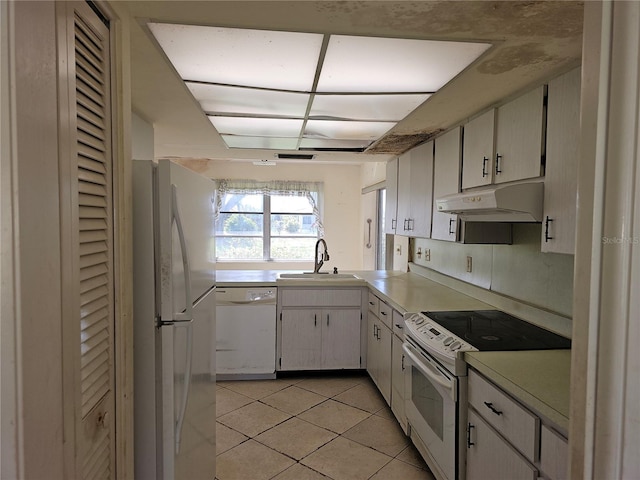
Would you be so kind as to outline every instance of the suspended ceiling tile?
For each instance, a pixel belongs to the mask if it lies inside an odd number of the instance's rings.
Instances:
[[[321,34],[273,31],[159,23],[148,23],[149,28],[182,79],[212,83],[282,89],[287,90],[309,91],[312,87],[323,37]]]
[[[329,139],[307,138],[302,138],[300,145],[300,149],[363,149],[367,147],[371,144],[371,140],[345,140]]]
[[[256,118],[240,117],[215,116],[208,116],[211,122],[220,134],[227,134],[251,136],[292,137],[299,137],[303,124],[303,120],[289,119]]]
[[[222,135],[223,139],[229,148],[265,149],[290,150],[296,150],[298,141],[297,138],[260,137],[254,136]]]
[[[304,117],[310,96],[308,94],[255,89],[251,88],[234,87],[186,82],[187,86],[204,111],[210,113],[228,113],[262,115]]]
[[[324,92],[435,92],[468,66],[492,45],[484,43],[469,43],[390,38],[381,38],[335,35],[330,38],[319,81],[317,91]]]
[[[392,95],[386,94],[376,95],[335,95],[315,94],[309,116],[314,117],[323,116],[357,120],[369,120],[400,121],[430,97],[430,94],[406,94]]]
[[[306,124],[304,136],[308,138],[320,138],[350,140],[375,140],[395,125],[393,122],[372,122],[350,121],[310,120]]]

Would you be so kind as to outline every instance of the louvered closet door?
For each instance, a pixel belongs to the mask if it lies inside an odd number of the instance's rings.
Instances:
[[[93,479],[115,478],[114,385],[114,248],[112,173],[112,151],[110,107],[109,29],[86,3],[68,3],[66,14],[66,29],[69,81],[68,96],[69,114],[68,141],[69,207],[70,246],[62,252],[70,257],[62,261],[70,264],[69,284],[74,293],[65,318],[65,347],[76,351],[74,355],[66,354],[65,375],[73,375],[73,380],[67,377],[68,393],[66,399],[73,399],[73,408],[67,407],[66,414],[73,417],[75,442],[72,463],[68,468],[75,470],[74,478]]]

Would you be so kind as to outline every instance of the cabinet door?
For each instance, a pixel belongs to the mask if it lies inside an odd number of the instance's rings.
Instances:
[[[504,440],[491,429],[473,410],[469,409],[468,416],[468,441],[466,475],[467,480],[505,479],[514,480],[537,480],[537,470],[522,457]]]
[[[433,199],[432,195],[433,183],[433,142],[431,141],[418,146],[411,150],[410,173],[409,185],[410,197],[409,234],[412,236],[422,238],[430,238],[431,234],[431,223]]]
[[[388,161],[386,167],[386,189],[385,212],[385,233],[390,234],[395,234],[397,227],[397,207],[398,185],[398,160],[396,157],[395,159]]]
[[[568,73],[550,81],[548,87],[547,146],[544,198],[544,211],[545,221],[543,225],[541,247],[543,252],[575,254],[575,235],[577,179],[577,170],[580,146],[580,103],[581,69],[577,68]]]
[[[309,309],[282,309],[280,370],[294,370],[317,369],[321,365],[322,355],[322,334],[321,311]]]
[[[321,314],[322,330],[322,354],[321,365],[323,369],[343,369],[360,368],[360,343],[361,339],[360,330],[361,318],[359,309],[350,308],[352,309],[324,309]]]
[[[499,108],[497,113],[496,154],[494,167],[495,183],[500,183],[541,176],[541,162],[544,140],[544,101],[545,87],[542,86],[530,92]]]
[[[402,349],[402,341],[398,336],[393,335],[392,347],[391,378],[392,382],[391,401],[391,409],[406,434],[407,426],[407,422],[404,403],[404,353]]]
[[[378,388],[388,404],[390,404],[391,398],[391,385],[392,341],[393,336],[391,330],[381,322],[378,325],[378,359],[379,363],[378,374],[379,381]]]
[[[567,472],[568,468],[568,444],[567,440],[544,425],[541,428],[540,466],[542,470],[547,476],[553,480],[563,480],[568,478]]]
[[[409,235],[411,211],[411,153],[407,152],[399,157],[398,162],[398,184],[397,207],[397,223],[396,234],[401,235]]]
[[[468,122],[464,127],[464,134],[462,160],[462,189],[491,184],[493,177],[493,171],[495,139],[495,110],[493,109]]]
[[[458,127],[435,139],[433,199],[459,192],[459,188],[461,164],[461,128]],[[458,224],[457,215],[438,212],[435,201],[433,202],[432,239],[455,241],[457,237],[457,228]]]
[[[367,371],[376,385],[378,384],[379,357],[378,350],[377,333],[379,321],[377,317],[371,312],[369,311],[367,325]]]

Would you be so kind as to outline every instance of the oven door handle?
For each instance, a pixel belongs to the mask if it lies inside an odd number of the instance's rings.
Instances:
[[[413,352],[409,346],[405,343],[402,346],[404,352],[412,361],[417,369],[421,371],[426,376],[448,391],[452,397],[455,395],[455,383],[446,377],[431,365],[420,360]],[[447,380],[443,380],[444,377]]]

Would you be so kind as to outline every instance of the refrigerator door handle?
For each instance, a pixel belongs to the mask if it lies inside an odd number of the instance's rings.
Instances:
[[[187,329],[186,334],[186,358],[185,379],[185,383],[182,395],[182,399],[175,425],[175,453],[178,454],[180,450],[182,426],[184,422],[191,384],[192,376],[193,335],[193,321],[188,322],[174,324],[175,327],[182,327]]]
[[[175,184],[171,184],[172,206],[172,222],[175,222],[179,238],[182,256],[183,267],[185,286],[185,311],[182,313],[174,312],[174,321],[191,321],[193,318],[192,308],[191,285],[190,268],[187,247],[182,224],[180,214],[177,197],[177,188]]]

